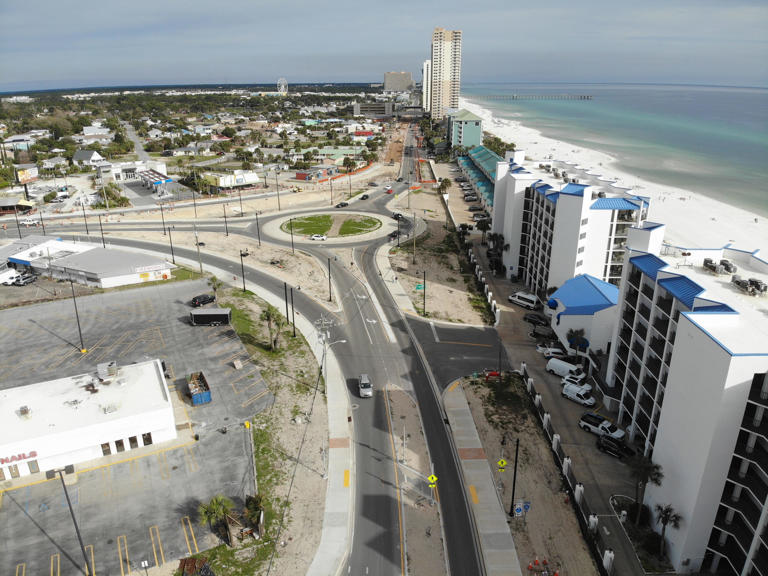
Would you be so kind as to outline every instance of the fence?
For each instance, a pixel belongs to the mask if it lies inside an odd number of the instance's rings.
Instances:
[[[521,371],[528,395],[532,398],[534,412],[538,415],[537,419],[550,443],[553,458],[560,469],[568,492],[570,501],[574,507],[579,525],[590,550],[594,557],[601,576],[614,576],[615,572],[613,561],[615,553],[607,546],[602,534],[598,529],[598,517],[592,513],[584,494],[584,488],[577,480],[571,460],[567,455],[562,447],[559,436],[552,425],[550,415],[544,408],[541,395],[537,391],[533,380],[529,375],[526,364],[522,362]]]

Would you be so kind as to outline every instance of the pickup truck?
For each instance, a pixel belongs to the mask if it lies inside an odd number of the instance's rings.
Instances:
[[[626,433],[604,417],[598,414],[590,412],[586,412],[582,416],[579,422],[579,426],[584,430],[601,436],[605,435],[618,440],[622,440]]]

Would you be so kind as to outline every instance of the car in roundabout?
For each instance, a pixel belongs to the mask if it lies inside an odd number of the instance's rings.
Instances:
[[[322,234],[314,234],[310,236],[310,239],[314,241],[323,241],[327,240],[327,236]]]
[[[349,206],[349,203],[344,201],[342,201],[335,205],[335,208],[344,208]]]
[[[363,194],[360,196],[360,200],[365,200],[369,199],[369,195],[367,194]]]

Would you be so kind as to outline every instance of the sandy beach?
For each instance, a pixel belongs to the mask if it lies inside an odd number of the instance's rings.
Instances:
[[[591,175],[598,175],[605,183],[606,189],[610,189],[613,181],[617,187],[651,198],[648,220],[666,224],[666,241],[674,245],[690,248],[709,248],[720,247],[729,243],[740,249],[768,251],[768,221],[758,215],[696,192],[695,188],[684,189],[647,181],[620,170],[616,165],[616,159],[609,154],[591,149],[581,147],[543,136],[538,130],[523,125],[517,121],[495,118],[490,111],[475,103],[462,98],[459,105],[483,118],[483,129],[508,142],[513,142],[518,150],[525,150],[528,168],[537,168],[540,162],[556,160],[584,168]],[[728,191],[723,189],[723,197],[727,199]]]

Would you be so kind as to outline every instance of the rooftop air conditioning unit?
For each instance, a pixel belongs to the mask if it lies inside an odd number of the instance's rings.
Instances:
[[[19,415],[24,416],[26,416],[30,414],[30,409],[28,406],[24,405],[25,406],[21,406],[19,410]]]

